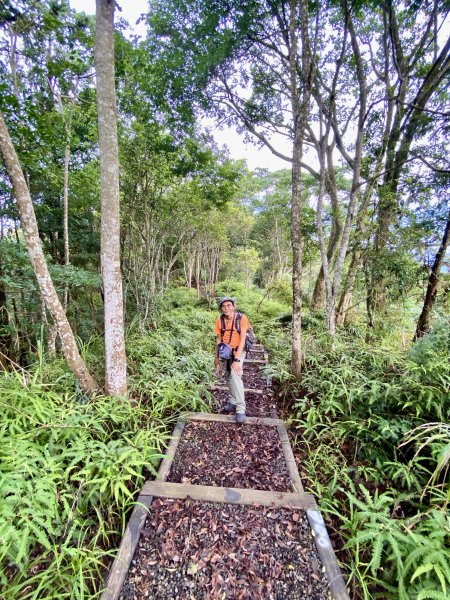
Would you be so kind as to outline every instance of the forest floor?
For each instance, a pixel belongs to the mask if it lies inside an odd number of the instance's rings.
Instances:
[[[317,551],[313,533],[305,512],[295,507],[280,507],[214,503],[189,499],[155,498],[150,508],[120,596],[121,600],[136,600],[144,598],[173,599],[247,599],[251,598],[321,600],[332,598],[322,563]],[[233,422],[187,421],[166,481],[178,483],[286,492],[292,491],[291,481],[276,427],[256,424],[237,424]],[[246,392],[247,416],[277,417],[271,388],[258,363],[244,366],[244,387],[252,391]],[[223,380],[213,390],[212,412],[221,414],[228,399]]]

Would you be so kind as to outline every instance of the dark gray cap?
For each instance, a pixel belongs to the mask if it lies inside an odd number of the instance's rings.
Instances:
[[[232,297],[226,296],[222,297],[221,296],[219,303],[219,308],[221,308],[222,304],[227,301],[228,301],[232,302],[235,307],[236,303],[236,299]]]

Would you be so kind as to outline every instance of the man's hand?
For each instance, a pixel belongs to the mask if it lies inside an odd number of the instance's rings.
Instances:
[[[215,370],[217,374],[220,374],[221,370],[221,363],[220,359],[216,356],[214,362],[215,366]]]

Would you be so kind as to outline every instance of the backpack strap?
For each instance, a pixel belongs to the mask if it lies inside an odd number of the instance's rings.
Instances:
[[[235,316],[236,322],[236,330],[240,335],[241,331],[241,319],[243,315],[242,313],[238,312],[237,312]]]
[[[224,335],[226,331],[225,318],[226,317],[222,314],[220,318],[221,318],[221,341],[223,342]],[[232,335],[235,328],[235,323],[237,318],[237,315],[235,315],[232,322],[232,327],[231,325],[229,344],[231,343]],[[240,327],[239,329],[235,329],[240,333]]]
[[[221,333],[222,339],[226,330],[225,319],[225,317],[222,313],[220,317],[221,323]]]

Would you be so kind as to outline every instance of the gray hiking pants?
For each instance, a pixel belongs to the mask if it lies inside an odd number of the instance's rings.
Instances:
[[[226,377],[226,382],[229,390],[230,398],[230,403],[236,405],[236,413],[240,413],[245,414],[246,408],[244,392],[244,386],[242,376],[242,372],[239,376],[231,367],[231,361],[227,361],[225,373]],[[241,366],[243,371],[243,365],[246,354],[243,352],[240,358]]]

